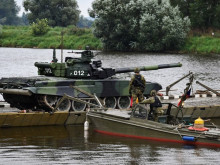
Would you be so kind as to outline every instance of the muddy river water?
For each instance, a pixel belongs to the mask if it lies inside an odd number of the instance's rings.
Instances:
[[[104,135],[93,132],[91,128],[88,133],[83,131],[83,126],[56,126],[52,127],[35,127],[13,128],[0,128],[0,164],[91,164],[219,164],[220,160],[220,149],[212,148],[204,148],[188,146],[183,145],[132,139]],[[220,90],[220,55],[207,55],[169,54],[155,54],[133,53],[105,53],[101,52],[94,58],[102,60],[104,67],[111,67],[115,68],[126,67],[145,66],[180,62],[184,65],[180,68],[165,69],[161,70],[142,72],[147,81],[154,81],[159,83],[163,86],[163,90],[167,86],[191,71],[195,74],[195,79],[216,90]],[[34,62],[50,62],[52,58],[52,49],[34,49],[12,48],[0,48],[0,77],[25,76],[37,76],[37,69],[34,65]],[[188,80],[184,80],[172,88],[175,90],[170,92],[174,94],[182,92]],[[205,89],[194,83],[193,87],[194,91],[198,89]],[[120,76],[126,79],[130,78],[131,74],[122,74]],[[71,50],[64,50],[64,56],[68,56],[73,55],[68,53]],[[58,60],[60,58],[60,49],[57,53]]]

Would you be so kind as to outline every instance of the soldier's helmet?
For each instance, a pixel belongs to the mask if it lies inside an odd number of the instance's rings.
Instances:
[[[135,68],[134,71],[134,73],[139,73],[140,71],[140,69],[139,68]]]
[[[86,50],[90,50],[90,47],[88,46],[85,47]]]
[[[156,90],[152,90],[150,93],[151,96],[156,96]]]

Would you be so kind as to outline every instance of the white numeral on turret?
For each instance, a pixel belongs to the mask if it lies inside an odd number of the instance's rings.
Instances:
[[[45,73],[49,74],[53,73],[52,72],[50,68],[45,68]]]
[[[74,71],[73,74],[75,76],[79,75],[80,76],[84,76],[84,71]]]

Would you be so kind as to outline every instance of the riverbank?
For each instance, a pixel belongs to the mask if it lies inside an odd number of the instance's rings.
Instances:
[[[74,50],[80,49],[78,50],[83,49],[88,45],[93,49],[98,49],[98,50],[102,49],[102,46],[100,41],[96,38],[94,36],[92,33],[91,29],[82,29],[71,26],[67,28],[63,28],[59,27],[51,28],[47,34],[40,36],[33,36],[31,33],[31,28],[27,26],[3,26],[3,31],[1,36],[0,37],[0,46],[3,47],[11,47],[32,48],[61,48],[61,32],[64,31],[63,42],[63,48],[66,49],[76,49]]]
[[[11,47],[34,48],[61,48],[61,31],[64,31],[63,44],[63,48],[68,49],[84,49],[88,45],[95,50],[102,50],[102,44],[100,40],[95,37],[92,33],[91,29],[82,29],[71,26],[66,28],[57,27],[51,28],[49,32],[42,36],[33,36],[31,33],[30,27],[26,26],[3,26],[3,31],[0,37],[0,47]],[[203,54],[220,54],[220,35],[216,34],[213,36],[205,34],[199,36],[189,35],[186,41],[186,43],[183,47],[179,52],[180,53]]]
[[[181,52],[185,53],[200,54],[220,54],[220,37],[206,36],[194,36],[196,37],[189,36],[187,39],[186,43]]]

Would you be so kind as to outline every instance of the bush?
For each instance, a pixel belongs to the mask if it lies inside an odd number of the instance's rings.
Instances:
[[[31,26],[32,34],[36,36],[43,35],[47,33],[50,29],[49,25],[48,24],[48,20],[46,19],[40,19],[42,20],[37,19],[36,21],[38,22],[32,24]]]
[[[79,36],[85,34],[86,30],[83,28],[79,28],[75,26],[68,26],[67,34],[71,35],[75,35]]]

